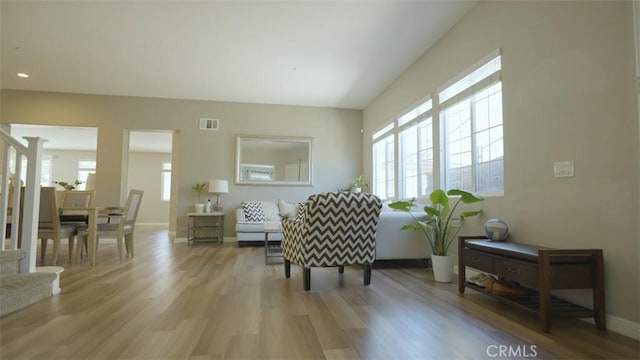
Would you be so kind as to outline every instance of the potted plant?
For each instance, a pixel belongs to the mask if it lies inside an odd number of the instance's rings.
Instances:
[[[201,200],[200,193],[205,190],[206,183],[195,183],[197,184],[192,185],[192,189],[196,192],[198,200],[198,201],[195,205],[195,212],[198,213],[203,213],[204,211],[205,204],[201,202]]]
[[[61,186],[66,190],[73,190],[82,183],[82,182],[77,179],[76,179],[73,184],[63,181],[54,181],[53,183]]]
[[[410,210],[416,205],[414,201],[400,201],[389,204],[389,208],[409,213],[416,222],[404,225],[400,230],[420,230],[425,234],[432,251],[432,265],[436,282],[452,282],[454,257],[448,255],[449,248],[462,226],[465,218],[479,215],[483,210],[464,211],[460,213],[458,218],[453,217],[456,209],[460,203],[470,204],[484,200],[481,196],[458,189],[452,189],[447,192],[438,188],[430,194],[431,205],[424,206],[423,210],[427,216],[425,220],[418,219]],[[453,206],[450,205],[450,200],[454,200]],[[448,197],[455,196],[455,200]]]
[[[343,191],[360,193],[363,189],[368,189],[368,185],[366,182],[363,175],[361,175],[354,179],[354,181],[350,183],[340,190],[342,190]]]
[[[365,180],[363,175],[360,175],[354,180],[352,184],[353,186],[354,192],[358,192],[358,193],[368,188],[368,185]]]

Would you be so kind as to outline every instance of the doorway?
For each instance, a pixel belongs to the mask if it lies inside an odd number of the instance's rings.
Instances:
[[[148,224],[170,224],[170,214],[172,201],[173,132],[169,130],[153,130],[147,129],[137,130],[129,130],[129,145],[127,167],[127,189],[137,189],[144,190],[144,197],[137,218],[137,223]]]

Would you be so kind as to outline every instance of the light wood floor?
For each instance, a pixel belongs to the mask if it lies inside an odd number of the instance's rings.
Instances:
[[[214,358],[365,359],[504,359],[508,358],[567,359],[639,359],[639,343],[611,332],[598,332],[593,325],[579,320],[560,320],[552,322],[552,334],[542,334],[534,320],[471,290],[461,297],[457,293],[457,284],[435,284],[429,269],[374,269],[370,287],[362,286],[362,270],[355,267],[347,268],[341,277],[335,268],[312,269],[310,293],[303,291],[300,268],[292,267],[292,279],[285,279],[282,265],[264,266],[263,248],[238,248],[232,244],[188,246],[184,243],[172,244],[163,227],[138,226],[135,239],[136,258],[119,262],[114,243],[100,243],[97,267],[92,269],[86,264],[68,264],[66,246],[61,247],[60,261],[65,270],[62,274],[60,294],[0,319],[0,359],[210,359]],[[512,351],[511,355],[498,352],[501,346]]]

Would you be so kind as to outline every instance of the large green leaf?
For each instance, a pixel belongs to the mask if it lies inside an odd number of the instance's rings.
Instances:
[[[462,212],[461,215],[462,218],[471,217],[476,216],[482,213],[482,210],[478,210],[476,211],[470,211]]]
[[[435,189],[430,195],[430,201],[435,205],[441,205],[444,207],[448,207],[449,205],[449,199],[446,193],[441,189]]]
[[[413,224],[406,224],[401,227],[401,230],[420,230],[421,228],[420,226]]]
[[[433,217],[440,217],[441,214],[439,210],[433,207],[429,206],[425,206],[423,209],[425,213]]]
[[[452,189],[447,192],[448,195],[453,196],[460,196],[463,203],[473,203],[478,202],[484,200],[482,196],[472,193],[457,189]]]
[[[417,222],[421,227],[423,229],[432,229],[434,225],[429,222],[421,221],[417,221]]]
[[[430,200],[432,205],[423,206],[423,211],[427,216],[426,220],[419,220],[417,216],[410,210],[415,206],[415,201],[400,201],[389,204],[389,208],[409,213],[415,222],[405,225],[400,229],[405,230],[421,230],[424,234],[434,254],[446,255],[450,246],[463,225],[461,221],[466,217],[477,216],[483,211],[479,210],[461,212],[459,219],[453,218],[456,209],[460,203],[475,203],[485,199],[478,195],[458,189],[453,189],[446,192],[440,189],[436,189],[430,195]],[[454,202],[450,205],[450,200],[449,196],[455,196]]]
[[[389,208],[396,210],[405,212],[409,212],[412,207],[414,206],[414,202],[404,201],[399,201],[388,204]]]

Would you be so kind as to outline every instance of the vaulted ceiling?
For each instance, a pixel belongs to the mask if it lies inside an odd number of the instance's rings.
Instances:
[[[20,1],[2,0],[1,5],[2,74],[0,86],[4,89],[17,89],[81,93],[315,106],[362,109],[472,8],[476,1],[403,1],[397,0],[359,1]],[[18,72],[29,73],[29,78],[17,77]]]

